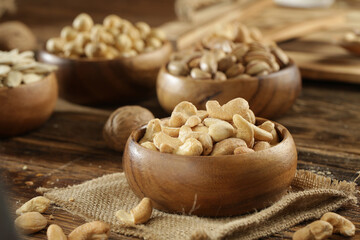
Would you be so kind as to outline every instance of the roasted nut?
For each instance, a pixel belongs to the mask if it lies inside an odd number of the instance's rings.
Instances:
[[[245,119],[249,122],[253,124],[257,123],[256,122],[256,120],[255,115],[251,109],[248,109],[246,114],[243,116],[244,118]]]
[[[189,68],[200,68],[200,63],[201,57],[195,57],[193,58],[189,61],[187,65],[188,65]]]
[[[135,25],[136,27],[140,32],[142,38],[145,38],[150,34],[151,30],[150,26],[147,23],[143,22],[137,22]]]
[[[247,52],[248,52],[249,48],[247,45],[241,44],[239,45],[237,45],[232,52],[232,56],[233,54],[236,58],[238,62],[242,62],[243,60],[243,58]]]
[[[36,212],[43,213],[47,210],[50,205],[50,200],[42,196],[37,196],[39,197],[35,197],[25,203],[19,208],[16,210],[16,214],[19,215],[20,215],[27,212]]]
[[[200,156],[203,151],[203,148],[201,142],[194,138],[189,138],[185,140],[184,144],[181,145],[175,152],[175,154],[179,155],[192,156]]]
[[[145,43],[142,39],[138,39],[133,41],[133,46],[135,50],[139,53],[143,52],[145,48]]]
[[[15,219],[15,225],[19,231],[25,234],[29,234],[37,232],[45,228],[47,224],[47,219],[38,212],[26,212],[20,216]]]
[[[179,127],[185,124],[188,118],[193,115],[196,115],[197,111],[196,107],[191,103],[186,101],[183,101],[176,105],[171,115],[170,121],[169,122],[169,126],[174,127]]]
[[[16,87],[20,85],[22,80],[22,76],[23,76],[21,72],[17,71],[10,71],[8,74],[7,78],[4,80],[4,84],[8,87]]]
[[[241,147],[237,147],[234,151],[234,155],[242,154],[246,153],[250,153],[254,152],[254,150],[250,148],[249,148],[246,146],[239,146]]]
[[[160,41],[164,41],[166,40],[166,36],[165,32],[159,29],[152,29],[149,35],[152,37],[153,37],[160,40]]]
[[[168,72],[174,75],[181,76],[185,76],[189,74],[189,69],[187,65],[184,61],[177,61],[173,60],[175,61],[170,61],[167,66]]]
[[[209,128],[208,132],[212,139],[216,142],[217,142],[221,141],[225,139],[233,136],[235,132],[234,129],[230,123],[223,121],[220,123],[216,123],[209,126]]]
[[[270,71],[271,69],[271,68],[268,63],[267,63],[263,61],[258,60],[254,60],[250,62],[249,62],[246,67],[246,73],[250,75],[255,75],[263,71]]]
[[[203,121],[196,115],[192,115],[194,116],[190,116],[185,123],[185,125],[190,127],[194,127],[201,123]]]
[[[238,32],[236,38],[235,36],[235,41],[244,43],[248,43],[252,42],[252,41],[249,30],[248,29],[245,25],[239,24],[238,27]]]
[[[254,137],[256,140],[265,141],[272,141],[273,139],[273,135],[270,133],[262,129],[257,126],[253,125],[251,125],[254,130]]]
[[[275,57],[279,65],[283,67],[288,65],[290,60],[289,61],[289,57],[285,54],[283,50],[278,47],[277,48],[276,46],[271,48],[271,51]]]
[[[158,150],[153,142],[152,142],[146,141],[148,142],[144,142],[140,144],[142,146],[146,148],[151,150],[158,151]]]
[[[0,65],[0,76],[3,77],[7,75],[11,70],[11,69],[12,68],[7,65]]]
[[[50,240],[67,240],[67,238],[63,231],[61,227],[55,224],[51,224],[48,228],[47,231],[47,239]]]
[[[156,133],[153,139],[153,142],[154,144],[160,151],[161,152],[171,153],[178,149],[180,145],[181,146],[183,144],[180,139],[172,137],[162,132],[157,132],[159,133]]]
[[[206,104],[206,109],[209,115],[209,117],[214,118],[223,119],[221,120],[231,121],[233,117],[234,114],[239,114],[242,116],[246,114],[249,107],[248,103],[245,99],[239,98],[235,98],[222,106],[215,100],[208,101]]]
[[[300,229],[295,232],[292,238],[294,240],[321,240],[326,239],[332,235],[333,229],[332,225],[325,221],[317,220],[319,221],[315,221],[308,225],[303,228]]]
[[[225,75],[226,73],[227,78],[231,78],[241,74],[244,73],[245,68],[244,67],[241,63],[236,64],[232,65],[228,70],[227,68]]]
[[[353,223],[344,217],[338,214],[331,212],[327,212],[329,213],[325,213],[321,218],[322,221],[325,221],[329,223],[333,226],[333,233],[339,233],[344,236],[350,237],[355,235],[355,227]]]
[[[86,56],[90,58],[104,57],[106,56],[107,48],[106,44],[100,42],[98,43],[90,43],[86,44],[85,49],[84,51]]]
[[[247,121],[240,115],[239,114],[235,114],[233,117],[233,122],[236,127],[236,137],[244,140],[246,143],[248,147],[252,147],[254,143],[254,130],[251,124]]]
[[[230,155],[234,154],[234,150],[239,147],[241,146],[245,146],[246,148],[246,144],[244,140],[237,138],[227,138],[215,144],[212,153],[211,151],[211,156],[226,155]]]
[[[74,19],[73,24],[73,28],[80,32],[84,31],[88,31],[92,28],[94,24],[92,19],[89,15],[85,13],[81,13]]]
[[[199,132],[208,133],[208,127],[204,126],[201,126],[199,125],[191,129],[194,131],[192,132]]]
[[[226,74],[222,73],[224,72],[217,71],[214,76],[214,80],[223,81],[227,80],[227,78]]]
[[[212,74],[216,72],[217,70],[217,60],[215,56],[212,52],[205,52],[201,58],[200,61],[200,69],[205,72]],[[193,78],[197,78],[199,77],[195,77]]]
[[[207,155],[210,154],[213,148],[213,144],[212,139],[208,133],[208,129],[205,133],[205,131],[194,131],[188,126],[185,125],[181,127],[179,133],[179,139],[183,142],[190,138],[193,138],[197,140],[201,143],[202,147],[202,153],[203,155]]]
[[[68,240],[91,240],[100,239],[104,240],[108,239],[108,238],[110,231],[110,226],[106,223],[99,221],[94,221],[92,222],[86,223],[74,229],[68,236]]]
[[[103,26],[108,29],[112,29],[119,28],[121,26],[122,20],[119,16],[112,14],[113,15],[109,15],[104,18],[103,22]]]
[[[109,147],[117,151],[123,151],[127,140],[132,131],[138,127],[154,119],[154,115],[148,110],[142,107],[138,106],[125,106],[119,108],[112,113],[105,124],[103,130],[103,137]]]
[[[152,119],[154,120],[150,120],[147,125],[146,131],[143,138],[139,141],[140,144],[148,141],[152,142],[155,134],[161,131],[161,121],[158,119]]]
[[[211,78],[211,74],[207,72],[205,72],[198,68],[193,68],[190,73],[191,77],[195,79],[209,79]]]
[[[160,48],[162,45],[162,43],[160,39],[154,37],[150,37],[152,38],[148,38],[146,41],[146,45],[149,47],[152,47],[154,49]]]
[[[67,26],[63,28],[60,33],[60,37],[65,40],[67,41],[71,41],[75,39],[77,35],[77,31],[71,27],[69,26]]]
[[[267,149],[271,147],[270,143],[265,141],[258,141],[260,142],[256,142],[253,148],[255,152],[256,151],[259,151]]]
[[[202,121],[209,116],[208,115],[208,114],[206,110],[197,110],[196,114]]]
[[[232,58],[233,54],[232,56],[226,56],[222,58],[218,61],[218,69],[223,72],[226,72],[230,67],[234,65],[233,56]]]
[[[254,27],[255,28],[249,28],[251,38],[256,41],[261,41],[263,37],[261,32],[258,28]]]
[[[145,223],[150,219],[152,212],[153,209],[152,204],[150,199],[145,197],[146,198],[143,198],[139,204],[128,213],[126,211],[122,210],[117,211],[115,214],[118,220],[128,225],[141,224]]]
[[[115,45],[119,51],[125,51],[131,49],[133,45],[133,43],[130,37],[126,34],[120,34],[116,39]]]
[[[178,137],[179,135],[180,128],[178,127],[171,127],[163,125],[162,126],[162,131],[166,134],[172,137]]]
[[[50,38],[46,43],[46,50],[53,53],[57,53],[62,51],[65,43],[64,39],[60,38]]]
[[[279,138],[277,132],[275,128],[275,124],[273,122],[269,121],[266,121],[260,125],[259,124],[259,128],[260,128],[272,134],[273,138],[269,143],[272,145],[274,145],[278,143],[279,142]]]

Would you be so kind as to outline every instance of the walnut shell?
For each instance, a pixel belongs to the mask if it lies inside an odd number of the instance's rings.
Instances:
[[[112,113],[108,119],[103,129],[103,137],[109,147],[117,151],[123,152],[127,140],[132,131],[138,127],[148,122],[152,119],[154,119],[154,115],[150,111],[145,108],[138,106],[125,106],[119,108]]]
[[[0,49],[8,51],[16,48],[20,51],[32,50],[36,48],[37,42],[36,38],[30,28],[21,22],[17,21],[9,21],[4,23],[0,24]]]

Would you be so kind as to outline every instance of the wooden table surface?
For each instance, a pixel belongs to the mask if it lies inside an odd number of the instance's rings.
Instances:
[[[119,106],[114,106],[103,108],[86,107],[71,104],[63,100],[59,100],[55,112],[51,117],[41,128],[21,136],[0,140],[0,177],[6,187],[5,191],[10,201],[12,214],[22,203],[39,194],[34,190],[38,187],[63,187],[75,184],[107,174],[121,171],[121,153],[110,150],[106,147],[101,135],[103,126],[112,110]],[[341,180],[353,181],[357,176],[356,172],[360,170],[360,85],[308,81],[304,80],[302,93],[291,110],[286,114],[276,120],[288,128],[294,137],[299,155],[298,168],[307,169]],[[116,13],[133,21],[142,19],[154,25],[174,19],[172,7],[173,2],[164,0],[155,2],[143,0],[121,1],[72,1],[20,0],[18,4],[18,13],[14,16],[6,16],[1,20],[14,19],[20,19],[29,25],[38,36],[40,45],[48,37],[58,34],[62,26],[69,23],[76,14],[83,11],[91,13],[97,21],[111,13]],[[64,211],[51,207],[45,214],[55,216],[49,223],[56,223],[63,227],[66,234],[84,221],[78,217]],[[353,207],[339,210],[340,214],[347,217],[356,224],[356,236],[349,239],[360,239],[360,207]],[[133,103],[147,107],[158,117],[167,116],[160,108],[155,98],[143,102]],[[289,239],[298,226],[264,239]],[[45,239],[45,230],[23,238],[27,239]],[[127,237],[112,234],[110,239],[132,239]],[[330,239],[345,239],[340,236],[336,235]],[[33,185],[26,184],[29,180]]]

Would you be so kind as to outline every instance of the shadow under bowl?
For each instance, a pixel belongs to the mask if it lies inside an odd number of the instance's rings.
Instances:
[[[51,73],[39,81],[23,85],[13,88],[0,88],[0,111],[1,115],[0,120],[0,137],[6,137],[18,135],[34,129],[43,124],[51,115],[54,109],[58,95],[58,87],[55,74]]]
[[[195,80],[189,77],[176,76],[169,73],[164,65],[160,71],[157,80],[157,97],[160,104],[165,111],[171,113],[175,106],[182,101],[187,101],[191,102],[199,109],[205,109],[206,102],[210,100],[217,100],[222,105],[235,98],[241,97],[247,100],[250,106],[256,116],[267,118],[272,118],[277,117],[285,113],[293,104],[301,91],[301,78],[299,70],[292,60],[289,65],[277,72],[264,76],[241,79],[232,78],[225,81],[203,80]]]
[[[67,58],[61,57],[43,50],[38,53],[38,60],[42,62],[58,66],[58,70],[56,74],[59,84],[59,89],[60,97],[75,103],[82,104],[101,104],[124,103],[145,98],[153,94],[155,87],[156,79],[158,72],[162,65],[166,63],[172,51],[172,45],[167,41],[162,47],[152,52],[144,53],[133,57],[112,59],[113,60],[101,59],[83,59]]]
[[[152,201],[155,208],[166,212],[203,216],[220,217],[238,215],[260,209],[270,205],[281,198],[287,191],[295,175],[297,164],[297,152],[292,136],[286,128],[275,122],[276,129],[281,139],[280,143],[268,149],[260,151],[238,155],[214,156],[184,156],[158,152],[142,147],[138,142],[145,133],[145,126],[132,132],[126,145],[123,157],[123,169],[130,187],[139,198],[149,197]],[[257,118],[257,124],[261,124],[265,119]]]

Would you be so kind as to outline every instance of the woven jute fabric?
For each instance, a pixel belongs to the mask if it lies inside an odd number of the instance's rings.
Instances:
[[[116,211],[122,209],[128,211],[137,205],[140,200],[134,194],[130,188],[123,173],[116,173],[108,175],[73,186],[52,189],[40,188],[37,191],[43,194],[61,208],[69,212],[82,217],[87,221],[100,220],[110,224],[112,231],[129,236],[155,240],[170,239],[241,239],[248,240],[268,236],[293,226],[305,220],[320,218],[325,212],[333,211],[345,205],[357,204],[356,192],[356,184],[352,182],[339,181],[304,170],[298,170],[288,193],[279,200],[269,207],[258,212],[229,218],[205,218],[165,213],[154,209],[151,219],[145,225],[127,226],[118,221],[115,216]]]

